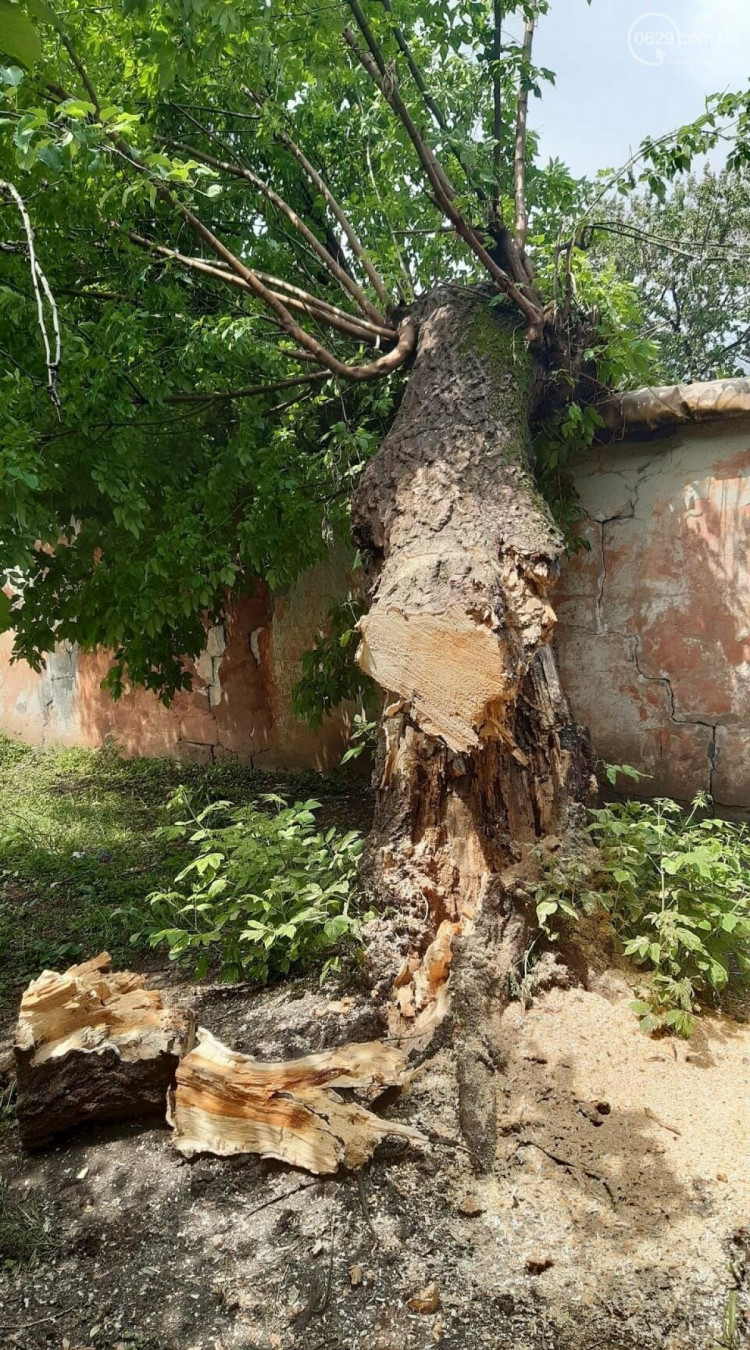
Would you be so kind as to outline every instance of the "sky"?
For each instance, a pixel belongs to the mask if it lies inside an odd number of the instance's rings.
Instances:
[[[750,0],[591,0],[552,0],[549,14],[542,18],[535,46],[534,61],[555,71],[557,78],[555,87],[543,86],[544,100],[531,99],[529,122],[540,133],[542,158],[555,155],[565,161],[574,173],[583,175],[623,164],[645,135],[659,136],[702,113],[705,95],[719,90],[744,88],[750,83]]]

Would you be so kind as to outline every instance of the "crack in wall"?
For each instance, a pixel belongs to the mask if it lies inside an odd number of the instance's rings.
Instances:
[[[708,747],[707,760],[707,783],[706,790],[713,799],[713,782],[715,774],[718,749],[717,736],[721,723],[714,723],[704,718],[696,717],[679,717],[677,713],[675,692],[671,680],[668,676],[655,676],[646,674],[640,663],[640,635],[629,635],[631,640],[633,661],[639,677],[645,681],[659,684],[665,687],[669,696],[670,719],[675,725],[688,726],[702,726],[710,730],[711,734]]]

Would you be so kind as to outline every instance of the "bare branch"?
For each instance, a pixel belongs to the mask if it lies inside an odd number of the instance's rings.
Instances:
[[[273,294],[290,308],[303,313],[340,331],[372,345],[377,345],[382,341],[394,341],[398,335],[395,329],[370,323],[306,292],[302,289],[259,270],[257,275],[262,282],[269,285]],[[226,265],[217,262],[209,263],[148,239],[130,230],[127,238],[140,247],[176,261],[189,270],[200,272],[246,291],[253,293],[251,287]]]
[[[408,43],[400,27],[392,22],[392,31],[399,48],[407,62],[411,75],[438,127],[445,132],[449,132],[449,127],[442,111],[429,91],[420,68],[414,58]],[[389,14],[393,15],[393,8],[390,0],[381,0],[382,5]]]
[[[421,95],[437,126],[447,135],[451,136],[451,129],[440,107],[430,92],[420,68],[414,57],[408,42],[401,28],[392,22],[391,29],[398,46],[407,63],[411,75]],[[451,153],[466,177],[467,181],[482,203],[486,203],[488,199],[486,193],[480,184],[472,180],[471,170],[467,165],[455,140],[450,143]],[[383,6],[389,14],[393,14],[392,0],[380,0]]]
[[[528,320],[531,336],[538,335],[543,316],[541,303],[537,299],[526,294],[492,258],[476,233],[456,208],[444,185],[445,176],[435,157],[418,132],[401,98],[396,81],[391,72],[384,78],[375,59],[360,48],[350,28],[344,27],[343,37],[376,86],[402,122],[413,143],[434,193],[437,204],[480,261],[500,289],[510,297]],[[349,0],[350,6],[358,8],[357,0]]]
[[[217,159],[189,145],[167,139],[165,143],[175,150],[225,173],[248,181],[286,217],[323,263],[355,301],[362,312],[371,320],[379,324],[383,324],[383,317],[364,292],[331,255],[314,233],[287,202],[249,168]]]
[[[528,215],[526,199],[526,160],[527,138],[528,100],[529,93],[528,82],[537,13],[536,4],[532,3],[531,9],[526,18],[522,51],[522,58],[517,105],[514,169],[515,203],[515,244],[520,253],[524,253],[528,228]]]
[[[394,73],[387,69],[384,56],[364,14],[358,0],[347,0],[369,50],[370,56],[359,48],[349,26],[343,30],[344,38],[403,124],[433,185],[437,183],[443,196],[451,201],[456,197],[456,190],[431,149],[418,130],[402,98]]]
[[[272,382],[262,383],[244,389],[199,393],[170,395],[165,401],[171,404],[201,402],[212,403],[250,398],[292,387],[328,380],[331,372],[325,370],[301,376],[297,376]]]
[[[500,222],[503,216],[501,201],[500,184],[502,165],[502,147],[501,142],[503,126],[502,113],[502,74],[500,64],[502,53],[502,36],[503,0],[494,0],[494,19],[492,53],[493,113],[493,182],[492,197],[493,219]]]
[[[276,134],[281,142],[295,158],[320,194],[343,230],[354,256],[359,260],[383,306],[387,308],[389,301],[389,296],[382,278],[371,262],[352,224],[343,209],[333,195],[322,177],[288,133],[280,129]],[[245,93],[257,102],[261,101],[248,88]]]
[[[60,415],[60,400],[57,387],[59,369],[61,360],[61,341],[58,311],[54,297],[46,277],[36,257],[33,227],[22,197],[14,185],[4,180],[0,180],[0,190],[12,199],[20,214],[26,238],[32,284],[37,308],[38,323],[44,345],[47,374],[47,389],[51,402]],[[54,337],[54,357],[45,319],[44,297],[49,307]]]
[[[100,104],[94,87],[83,63],[78,56],[71,40],[63,28],[59,20],[55,19],[55,25],[63,45],[84,86],[98,118],[100,114]]]

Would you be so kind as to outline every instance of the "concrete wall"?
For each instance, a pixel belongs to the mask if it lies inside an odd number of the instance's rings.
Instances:
[[[589,454],[577,465],[577,483],[587,515],[584,531],[591,549],[568,564],[557,590],[556,606],[561,625],[558,642],[563,677],[577,718],[589,726],[597,754],[611,762],[632,764],[653,776],[640,790],[645,795],[667,794],[686,801],[700,788],[712,793],[717,803],[729,807],[750,808],[750,422],[735,422],[692,428],[667,438],[609,445]]]
[[[100,747],[107,739],[116,743],[124,753],[206,760],[230,754],[261,766],[332,768],[339,762],[346,738],[347,713],[329,719],[319,733],[313,733],[291,713],[291,690],[300,673],[300,653],[312,647],[332,602],[347,592],[347,559],[343,553],[307,572],[286,597],[272,597],[266,586],[258,584],[253,595],[238,598],[226,625],[208,631],[206,649],[197,662],[193,691],[178,694],[168,709],[143,688],[128,692],[116,704],[99,686],[110,664],[106,652],[87,656],[66,643],[51,654],[40,677],[24,663],[9,664],[12,635],[0,635],[0,731],[32,744]]]
[[[583,530],[591,545],[567,566],[557,590],[558,644],[563,676],[577,719],[589,726],[596,754],[611,762],[633,764],[652,776],[640,790],[687,800],[700,788],[711,792],[720,805],[750,809],[750,421],[701,426],[670,437],[609,445],[589,454],[577,465],[577,481],[587,515]],[[302,652],[312,645],[332,600],[347,589],[346,558],[341,555],[309,572],[287,596],[273,598],[265,587],[238,601],[225,629],[213,629],[197,668],[196,688],[165,709],[152,694],[134,690],[115,705],[98,687],[108,665],[106,655],[84,656],[66,646],[52,655],[41,678],[22,665],[8,665],[9,639],[0,639],[0,730],[34,743],[99,745],[112,737],[126,753],[206,758],[230,753],[262,765],[332,767],[340,760],[345,719],[332,719],[315,735],[291,715],[291,696]]]

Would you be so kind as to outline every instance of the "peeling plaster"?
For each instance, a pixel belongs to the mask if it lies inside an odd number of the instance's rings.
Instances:
[[[555,599],[561,617],[557,641],[564,680],[576,718],[590,727],[595,751],[607,760],[632,763],[651,776],[644,792],[689,799],[698,791],[717,792],[731,807],[750,808],[750,420],[730,428],[687,428],[671,438],[595,447],[575,465],[576,480],[588,519],[582,528],[591,541],[591,553],[573,560],[563,574]]]

